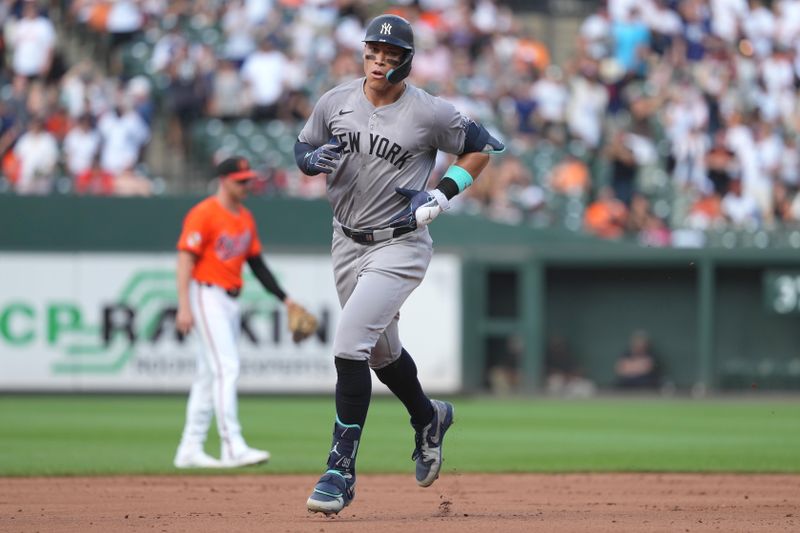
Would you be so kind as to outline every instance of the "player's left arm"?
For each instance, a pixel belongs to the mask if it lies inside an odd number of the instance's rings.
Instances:
[[[288,306],[291,300],[280,286],[273,274],[260,254],[256,255],[252,255],[247,258],[247,262],[252,272],[267,292],[269,292],[282,302]]]
[[[440,149],[460,154],[433,190],[425,191],[397,188],[396,192],[409,199],[408,213],[413,216],[415,226],[424,226],[433,221],[441,212],[449,209],[451,199],[470,186],[487,165],[491,154],[502,153],[505,149],[505,145],[491,134],[484,126],[459,114],[453,107],[448,104],[442,109],[449,110],[449,126],[440,129]],[[454,139],[463,139],[463,143],[460,147],[460,153],[453,145]],[[453,135],[453,124],[457,124],[461,127],[458,136]],[[405,219],[403,213],[392,221],[401,222]]]
[[[288,319],[288,325],[295,343],[298,343],[314,334],[317,330],[318,324],[318,319],[304,307],[289,297],[280,286],[260,254],[248,256],[247,261],[253,273],[267,291],[283,302],[286,307]]]
[[[463,150],[456,160],[447,170],[441,181],[437,185],[435,189],[440,191],[448,201],[470,186],[488,164],[491,154],[498,154],[505,151],[505,145],[491,134],[483,125],[465,117]]]

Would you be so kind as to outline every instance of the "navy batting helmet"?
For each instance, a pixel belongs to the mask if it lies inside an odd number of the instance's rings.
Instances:
[[[381,42],[400,47],[406,51],[400,65],[388,72],[386,77],[390,83],[398,83],[409,75],[414,52],[414,44],[412,27],[406,19],[395,15],[385,14],[376,17],[368,24],[363,42]]]

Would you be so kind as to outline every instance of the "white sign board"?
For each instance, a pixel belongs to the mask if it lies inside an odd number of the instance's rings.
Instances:
[[[181,340],[173,328],[176,297],[175,254],[25,253],[4,253],[0,255],[0,391],[82,391],[171,392],[189,391],[200,341],[192,334]],[[239,300],[242,308],[241,363],[240,391],[266,393],[330,392],[336,382],[331,347],[340,312],[329,255],[272,255],[265,259],[285,291],[319,317],[321,325],[317,335],[296,346],[287,330],[285,308],[252,277],[245,277],[245,289]],[[431,393],[456,392],[461,388],[461,296],[460,263],[456,256],[440,255],[433,258],[425,280],[406,302],[401,311],[400,330],[404,345],[415,359],[424,388]],[[387,391],[376,379],[375,391]]]

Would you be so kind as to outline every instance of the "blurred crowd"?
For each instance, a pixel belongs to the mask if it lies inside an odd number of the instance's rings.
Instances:
[[[67,3],[5,0],[0,6],[0,20],[2,24],[2,44],[6,60],[0,73],[0,153],[2,157],[2,187],[23,194],[46,194],[54,192],[105,195],[149,195],[160,188],[142,170],[142,153],[150,138],[153,113],[150,82],[144,79],[125,79],[107,74],[101,66],[87,60],[70,63],[66,57],[62,27],[57,29],[56,22],[66,20]]]
[[[387,10],[406,16],[414,25],[416,50],[411,81],[446,99],[505,139],[509,148],[456,203],[458,209],[507,222],[587,231],[606,239],[633,238],[648,246],[671,246],[685,230],[741,229],[749,231],[791,226],[800,222],[800,153],[798,149],[800,66],[800,0],[609,0],[596,2],[596,11],[580,22],[578,34],[557,36],[557,45],[575,50],[561,65],[525,19],[498,0],[424,0],[375,3],[358,0],[80,0],[56,2],[5,1],[0,5],[6,61],[0,79],[0,150],[6,187],[23,194],[57,191],[81,194],[151,194],[170,190],[170,184],[155,179],[145,157],[152,136],[161,134],[174,157],[197,159],[191,127],[206,119],[285,123],[291,133],[304,121],[317,97],[334,85],[361,75],[361,54],[365,23],[374,15]],[[310,197],[325,195],[321,179],[305,177],[289,163],[268,191]],[[60,38],[86,45],[86,34],[99,44],[100,60],[67,61]],[[125,59],[134,45],[147,42],[144,73],[127,71]],[[452,160],[443,154],[430,180],[437,181]]]

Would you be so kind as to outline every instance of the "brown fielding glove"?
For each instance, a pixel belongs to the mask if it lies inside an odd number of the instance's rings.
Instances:
[[[288,320],[288,325],[289,329],[292,333],[293,339],[295,343],[299,343],[315,333],[318,326],[317,318],[302,306],[296,303],[292,303],[287,306]]]

